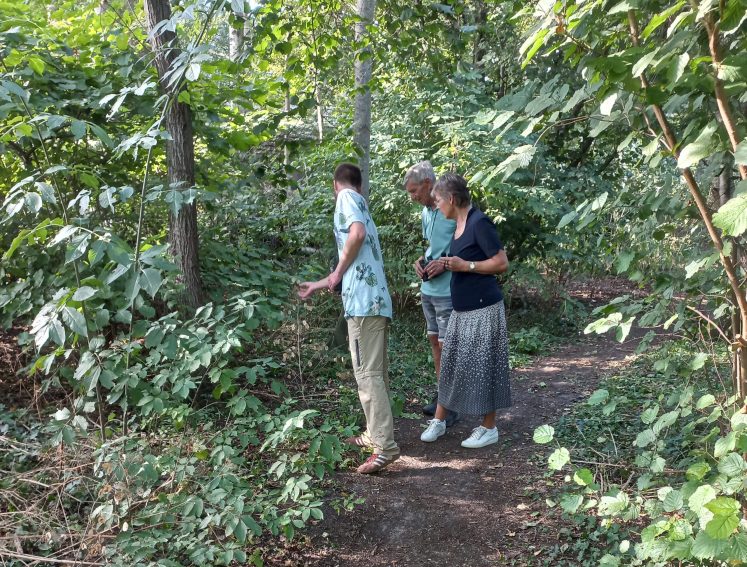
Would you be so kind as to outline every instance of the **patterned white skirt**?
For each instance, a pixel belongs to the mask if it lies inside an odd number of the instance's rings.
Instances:
[[[508,341],[504,305],[501,301],[493,305],[472,311],[452,312],[443,344],[438,395],[439,403],[450,410],[466,415],[481,416],[511,405],[509,374]]]

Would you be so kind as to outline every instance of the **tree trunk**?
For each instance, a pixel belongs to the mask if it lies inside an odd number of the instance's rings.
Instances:
[[[372,51],[369,46],[356,53],[355,68],[355,89],[354,140],[362,152],[360,163],[363,180],[362,191],[364,198],[368,199],[369,191],[370,146],[371,124],[371,93],[369,84],[372,74]],[[357,14],[360,19],[355,26],[355,42],[361,42],[365,40],[367,31],[365,27],[372,23],[375,15],[376,0],[357,0]]]
[[[179,82],[175,82],[169,87],[163,79],[174,59],[178,56],[175,33],[166,30],[154,35],[153,30],[158,23],[171,18],[171,10],[168,0],[145,0],[144,7],[152,47],[155,54],[155,64],[165,92],[170,96],[165,116],[165,126],[172,139],[166,142],[166,157],[169,184],[181,190],[195,186],[194,142],[193,137],[191,107],[177,101]],[[170,250],[180,270],[185,290],[185,300],[192,308],[201,305],[204,299],[204,292],[199,266],[197,220],[196,204],[184,204],[177,212],[170,212],[169,223],[169,236]]]
[[[229,24],[229,60],[236,63],[239,59],[244,43],[246,19],[245,14],[241,13],[235,13],[234,15],[237,20],[233,25]]]
[[[477,27],[473,35],[474,39],[473,46],[473,65],[477,68],[482,68],[482,61],[486,52],[486,48],[482,45],[483,35],[483,31],[487,21],[488,9],[483,0],[479,0],[475,3],[474,14],[474,20],[473,24]]]
[[[323,112],[323,107],[321,93],[321,88],[317,78],[315,89],[316,112],[317,116],[317,130],[318,140],[320,144],[323,142],[323,131],[324,127]]]

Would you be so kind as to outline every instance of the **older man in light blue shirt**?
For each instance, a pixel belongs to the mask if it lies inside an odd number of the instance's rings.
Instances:
[[[436,178],[430,161],[423,161],[409,168],[404,179],[404,185],[412,200],[422,205],[421,223],[424,246],[424,253],[414,264],[415,271],[421,280],[421,302],[427,326],[428,337],[432,350],[437,381],[440,373],[441,350],[452,309],[450,290],[451,273],[444,270],[441,263],[433,261],[449,254],[449,248],[456,226],[455,221],[446,219],[436,206],[431,194]],[[437,395],[433,402],[423,407],[423,412],[427,415],[434,415]],[[459,417],[452,411],[447,418],[447,425],[451,425]]]

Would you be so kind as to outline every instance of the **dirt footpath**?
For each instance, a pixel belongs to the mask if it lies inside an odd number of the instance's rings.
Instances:
[[[563,347],[551,355],[537,359],[532,366],[512,371],[513,407],[498,413],[499,444],[474,450],[461,448],[460,443],[479,422],[479,418],[466,418],[448,430],[445,436],[430,445],[418,440],[426,420],[400,419],[396,421],[396,437],[402,449],[401,459],[380,474],[367,476],[346,472],[338,473],[339,493],[330,496],[364,497],[366,503],[347,513],[326,509],[324,520],[312,530],[311,548],[305,553],[304,564],[319,567],[426,566],[430,565],[449,566],[528,565],[542,560],[542,556],[556,540],[557,530],[541,496],[546,489],[542,459],[545,449],[532,443],[534,427],[556,420],[575,403],[591,393],[602,376],[631,362],[638,340],[632,339],[621,345],[610,335],[599,337],[579,337],[577,344]]]

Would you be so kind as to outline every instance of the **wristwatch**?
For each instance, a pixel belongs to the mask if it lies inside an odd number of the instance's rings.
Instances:
[[[469,269],[470,271],[474,271],[476,267],[476,265],[474,261],[471,261],[469,264]]]

